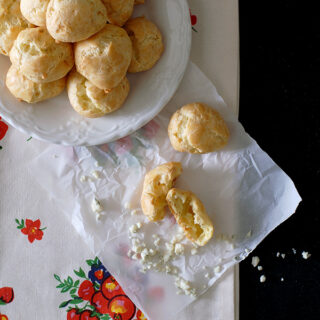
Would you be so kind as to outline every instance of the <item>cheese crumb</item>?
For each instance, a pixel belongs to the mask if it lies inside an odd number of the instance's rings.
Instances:
[[[280,280],[281,280],[282,283],[284,280],[283,276]]]
[[[80,182],[84,183],[85,182],[87,181],[87,177],[83,175],[80,177]]]
[[[99,179],[100,178],[100,174],[99,171],[95,170],[91,172],[91,174],[95,179]]]
[[[279,257],[280,256],[280,252],[277,252],[276,255],[276,257]]]
[[[140,244],[140,240],[137,238],[132,238],[132,240],[131,241],[133,246],[136,246]]]
[[[286,255],[285,254],[281,254],[281,257],[284,259]]]
[[[184,253],[184,248],[182,244],[178,243],[176,243],[175,246],[174,250],[176,255],[183,255]]]
[[[178,274],[179,271],[177,267],[173,267],[172,270],[173,275],[174,274]]]
[[[101,221],[102,217],[103,216],[99,213],[97,213],[96,216],[96,221],[99,222]]]
[[[182,241],[184,239],[184,235],[180,233],[178,233],[178,234],[174,236],[170,242],[172,243],[176,243]]]
[[[209,278],[210,277],[209,273],[207,273],[203,276],[205,276],[205,278]]]
[[[168,253],[167,251],[163,257],[163,262],[166,263],[172,258],[172,252],[169,251]]]
[[[251,263],[253,267],[257,267],[260,261],[259,257],[258,256],[254,256],[253,258],[252,256],[252,262]]]
[[[146,248],[144,248],[141,253],[141,256],[142,260],[146,260],[146,258],[147,258],[149,254],[149,250]]]
[[[131,211],[131,215],[133,216],[138,214],[138,210],[136,209],[135,209]]]
[[[103,211],[103,207],[99,201],[95,198],[94,197],[91,204],[91,208],[93,212],[98,213],[99,213]]]
[[[159,247],[160,243],[160,238],[156,238],[154,242],[155,247]]]
[[[216,266],[214,269],[215,274],[216,273],[220,273],[221,271],[221,266]]]
[[[141,222],[138,222],[138,223],[131,225],[129,229],[130,233],[137,233],[140,228],[141,230],[142,225]]]
[[[140,256],[141,255],[136,253],[132,255],[132,259],[135,260],[139,260]]]
[[[297,254],[295,253],[297,252],[295,248],[292,248],[292,249],[293,254]]]
[[[303,251],[302,254],[303,259],[307,259],[311,257],[311,254],[305,251]]]
[[[196,255],[198,252],[199,251],[195,248],[193,248],[192,250],[191,248],[191,253],[192,255]]]
[[[99,167],[100,166],[98,161],[97,161],[93,164],[95,164],[95,167]]]
[[[137,245],[139,246],[133,246],[133,248],[132,248],[134,252],[139,253],[141,253],[143,251],[144,247],[141,245]]]
[[[168,251],[172,254],[174,250],[174,245],[170,243],[165,243],[165,245]]]
[[[258,270],[260,271],[264,269],[263,268],[262,266],[258,266]]]
[[[181,292],[185,294],[185,295],[194,296],[194,297],[196,296],[196,292],[195,288],[192,288],[190,282],[186,280],[181,277],[176,277],[175,282],[175,286],[176,286],[178,290],[177,292],[183,291]]]
[[[260,277],[260,282],[262,283],[266,281],[266,277],[267,276],[263,275],[261,276]]]
[[[131,203],[130,202],[126,202],[124,205],[125,209],[131,209]]]

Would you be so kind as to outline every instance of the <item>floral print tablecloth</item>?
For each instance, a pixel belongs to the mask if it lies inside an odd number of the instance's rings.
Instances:
[[[49,146],[47,143],[35,140],[11,127],[0,116],[0,320],[17,319],[49,319],[104,320],[108,319],[139,320],[146,319],[143,314],[125,294],[115,279],[101,263],[98,257],[94,257],[75,231],[59,211],[46,192],[37,185],[33,177],[38,173],[29,171],[26,164]],[[190,12],[194,41],[197,45],[192,50],[192,60],[202,60],[200,64],[210,63],[212,57],[216,55],[218,47],[206,42],[208,30],[203,28],[214,28],[216,24],[221,23],[221,34],[216,34],[218,41],[224,41],[228,34],[236,33],[235,39],[237,39],[237,27],[232,18],[237,15],[237,5],[235,0],[228,0],[222,5],[219,1],[205,0],[190,1]],[[229,272],[223,283],[218,284],[213,293],[208,293],[206,299],[212,299],[222,292],[226,295],[220,302],[204,308],[200,302],[190,307],[185,313],[181,315],[181,319],[206,318],[227,319],[235,319],[233,287],[234,283],[233,272]],[[237,101],[236,93],[238,52],[227,54],[220,62],[216,62],[206,70],[209,76],[217,71],[218,87],[222,93],[226,92],[226,100],[236,111]],[[123,152],[132,143],[124,138],[116,143],[115,152]],[[229,22],[218,19],[214,22],[212,18],[220,16],[216,9],[228,11]],[[145,128],[146,134],[153,135],[156,128],[151,124]],[[229,40],[230,47],[237,51],[237,41]],[[225,64],[225,73],[218,69]],[[162,293],[155,290],[151,294],[158,295]],[[230,30],[230,22],[235,28]],[[215,14],[207,15],[210,10]],[[229,73],[229,82],[225,79]],[[230,79],[230,74],[235,76]]]

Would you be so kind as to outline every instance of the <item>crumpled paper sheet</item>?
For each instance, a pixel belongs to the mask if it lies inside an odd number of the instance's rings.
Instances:
[[[167,242],[177,233],[177,225],[169,213],[163,222],[149,223],[140,210],[140,197],[145,173],[156,166],[169,161],[181,161],[184,171],[177,181],[176,186],[184,189],[191,190],[202,200],[215,226],[215,234],[212,240],[195,255],[190,254],[193,245],[187,240],[183,240],[186,254],[173,262],[180,269],[182,277],[190,281],[197,290],[199,296],[215,283],[227,269],[246,258],[251,251],[275,228],[294,213],[301,199],[292,181],[272,160],[245,131],[234,115],[225,104],[213,85],[195,65],[190,63],[180,87],[171,101],[159,115],[147,125],[130,136],[102,146],[75,149],[56,146],[51,146],[31,163],[31,167],[41,185],[48,190],[61,209],[95,254],[99,256],[109,271],[114,275],[130,298],[143,310],[148,318],[153,320],[173,318],[195,299],[188,296],[177,295],[173,276],[155,272],[141,273],[139,263],[129,259],[127,255],[130,244],[128,229],[134,222],[143,221],[143,227],[139,237],[149,244],[153,233],[159,234]],[[209,104],[219,111],[226,121],[231,133],[231,138],[227,146],[221,151],[203,155],[194,155],[176,152],[171,146],[167,134],[167,127],[171,114],[183,105],[195,101],[199,101]],[[97,222],[90,203],[95,196],[105,208],[101,223]],[[82,175],[90,176],[93,170],[99,171],[100,179],[90,179],[84,183],[79,181]],[[129,210],[125,208],[127,203],[140,211],[138,215],[131,215]],[[99,167],[94,167],[97,160]]]

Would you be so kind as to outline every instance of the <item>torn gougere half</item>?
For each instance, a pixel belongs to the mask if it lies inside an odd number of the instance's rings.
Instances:
[[[144,181],[142,194],[141,199],[141,206],[144,214],[152,221],[158,221],[163,219],[165,215],[165,209],[167,205],[166,198],[168,192],[173,186],[176,179],[181,175],[182,171],[182,166],[180,162],[168,162],[157,167],[148,172],[145,177]]]
[[[209,217],[206,212],[205,208],[201,201],[192,192],[174,188],[168,192],[166,199],[170,209],[175,218],[177,222],[184,231],[188,239],[200,246],[204,246],[213,236],[214,228],[212,223]]]

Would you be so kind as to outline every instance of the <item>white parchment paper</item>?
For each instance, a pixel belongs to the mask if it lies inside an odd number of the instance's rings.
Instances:
[[[194,298],[176,294],[173,276],[155,272],[141,273],[139,263],[128,258],[127,254],[130,244],[128,229],[132,224],[141,221],[143,226],[138,236],[149,245],[151,241],[151,235],[155,233],[160,235],[164,241],[169,241],[178,232],[174,219],[168,214],[164,221],[150,224],[141,212],[139,202],[145,172],[158,165],[170,161],[182,161],[184,172],[177,182],[176,186],[184,189],[191,190],[202,200],[215,226],[215,237],[204,247],[199,249],[197,255],[191,255],[192,244],[187,240],[183,240],[186,254],[175,259],[173,264],[179,268],[181,276],[190,281],[197,290],[198,297],[217,281],[226,270],[243,259],[276,227],[294,213],[301,199],[292,181],[272,160],[245,131],[219,95],[213,85],[195,65],[190,63],[182,83],[172,100],[160,114],[146,126],[130,136],[109,144],[95,147],[73,149],[57,146],[51,146],[30,164],[31,170],[37,173],[37,178],[40,183],[50,194],[94,253],[98,255],[110,272],[114,275],[130,298],[143,310],[148,318],[153,320],[175,318],[177,313],[191,303]],[[228,146],[219,152],[203,155],[193,155],[177,152],[171,147],[167,133],[167,128],[170,117],[174,111],[183,105],[195,101],[207,103],[219,111],[226,121],[231,133],[231,138]],[[102,220],[98,223],[91,207],[91,201],[95,197],[100,200],[104,208]],[[93,170],[99,171],[100,179],[90,178],[85,184],[79,180],[82,175],[91,176]],[[138,215],[130,215],[131,209],[126,208],[129,202],[131,208],[139,211]]]

